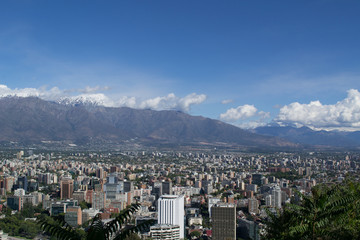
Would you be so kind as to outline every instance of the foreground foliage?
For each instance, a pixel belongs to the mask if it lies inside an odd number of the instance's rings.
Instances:
[[[37,220],[43,230],[49,234],[57,239],[62,240],[77,240],[81,239],[92,240],[110,240],[108,239],[120,240],[125,239],[133,234],[149,227],[153,222],[145,222],[136,226],[133,226],[124,228],[125,224],[129,221],[133,213],[134,213],[139,209],[140,205],[138,204],[132,204],[131,206],[120,213],[116,218],[109,222],[103,223],[102,219],[100,214],[97,214],[90,222],[89,226],[85,230],[85,232],[76,228],[71,227],[70,225],[66,223],[63,216],[52,217],[50,221],[48,217],[42,217]]]
[[[356,239],[360,239],[360,214],[359,210],[360,204],[360,186],[358,183],[348,182],[341,185],[328,186],[322,185],[317,186],[312,189],[312,194],[308,196],[298,193],[302,200],[297,204],[287,204],[281,212],[274,213],[268,212],[269,219],[266,223],[266,232],[265,239],[278,240],[304,239],[305,240]]]
[[[4,208],[2,213],[5,217],[0,219],[0,229],[11,236],[15,236],[30,239],[32,239],[38,235],[42,232],[40,228],[36,222],[32,220],[24,220],[27,218],[33,218],[35,213],[41,212],[41,206],[32,206],[31,204],[25,203],[22,211],[12,215],[10,208]]]

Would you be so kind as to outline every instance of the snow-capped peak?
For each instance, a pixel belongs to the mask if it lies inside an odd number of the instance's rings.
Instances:
[[[114,104],[110,99],[103,94],[101,93],[97,93],[99,94],[84,94],[76,96],[69,97],[65,97],[61,98],[58,102],[65,105],[79,105],[77,104],[86,105],[90,105],[101,106],[112,107]]]

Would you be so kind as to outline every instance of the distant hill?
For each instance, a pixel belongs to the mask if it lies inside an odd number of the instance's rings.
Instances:
[[[119,143],[130,140],[144,144],[154,146],[158,144],[213,145],[223,146],[227,145],[260,148],[292,148],[298,145],[276,137],[264,136],[244,130],[217,120],[196,116],[192,116],[178,111],[164,111],[142,110],[127,108],[111,108],[93,105],[81,104],[63,104],[46,101],[33,97],[24,98],[12,97],[0,98],[0,141],[40,142],[45,141],[70,141],[77,144],[83,144],[91,142],[115,142]]]
[[[290,141],[296,143],[308,145],[326,146],[343,147],[356,147],[360,146],[360,132],[354,132],[332,131],[315,131],[307,127],[301,127],[299,128],[287,126],[267,126],[263,127],[259,127],[253,130],[254,133],[270,136],[274,136],[289,140]]]

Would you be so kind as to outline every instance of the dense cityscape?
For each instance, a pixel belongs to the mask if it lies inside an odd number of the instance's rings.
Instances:
[[[311,189],[319,184],[339,184],[348,179],[358,180],[359,163],[360,155],[355,153],[328,153],[312,152],[290,153],[281,152],[260,154],[212,151],[202,152],[121,151],[115,152],[39,152],[35,149],[26,149],[17,151],[1,151],[0,174],[1,214],[0,225],[0,239],[5,239],[9,236],[16,236],[28,238],[48,239],[52,236],[40,229],[37,218],[46,212],[50,216],[64,216],[66,223],[73,227],[85,229],[90,220],[100,213],[102,221],[108,221],[118,215],[125,209],[135,203],[141,205],[128,223],[132,225],[151,220],[149,227],[128,237],[129,239],[261,239],[266,232],[265,221],[268,217],[269,212],[277,213],[285,204],[296,201],[300,194],[311,195]]]
[[[360,240],[360,30],[360,0],[256,1],[233,0],[221,1],[206,0],[186,1],[155,0],[151,1],[117,0],[0,0],[0,240],[301,240]]]

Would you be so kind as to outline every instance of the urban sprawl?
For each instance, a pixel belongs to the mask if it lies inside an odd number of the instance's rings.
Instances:
[[[33,209],[24,222],[36,222],[36,216],[42,211],[48,211],[51,216],[63,215],[69,225],[80,228],[89,220],[100,214],[102,221],[108,221],[132,204],[138,202],[141,206],[133,215],[129,224],[137,224],[151,219],[155,223],[146,230],[136,233],[140,239],[261,239],[262,232],[265,231],[263,221],[269,212],[275,212],[281,209],[285,204],[299,197],[297,193],[310,194],[311,188],[320,183],[335,184],[357,176],[360,156],[354,153],[321,153],[317,152],[287,153],[232,153],[216,151],[194,152],[127,151],[107,152],[39,152],[35,149],[1,151],[0,171],[1,220],[26,211],[23,209]],[[7,239],[13,233],[0,229],[0,239]],[[49,235],[36,233],[38,238],[49,239]]]

